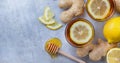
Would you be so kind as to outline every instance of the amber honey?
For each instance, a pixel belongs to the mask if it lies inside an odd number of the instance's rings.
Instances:
[[[77,47],[83,47],[89,45],[92,41],[94,37],[94,28],[92,24],[87,20],[85,19],[78,18],[76,19],[75,19],[68,23],[65,30],[65,36],[69,44],[70,43],[72,46]],[[89,39],[89,41],[83,44],[78,44],[71,39],[70,34],[70,29],[72,25],[76,22],[79,22],[77,21],[82,21],[88,23],[92,29],[92,38]]]
[[[52,43],[53,44],[57,45],[59,49],[62,45],[61,40],[57,38],[52,38],[48,40],[45,44],[45,48],[46,52],[48,52],[50,54],[51,58],[56,58],[58,56],[55,54],[51,54],[48,50],[48,44]]]

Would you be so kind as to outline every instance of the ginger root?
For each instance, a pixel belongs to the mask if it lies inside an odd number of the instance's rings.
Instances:
[[[111,49],[112,48],[117,46],[117,44],[107,44],[109,43],[102,41],[104,40],[98,39],[98,45],[95,45],[93,49],[89,54],[89,58],[94,61],[98,61],[99,60],[104,56],[106,55],[107,51]]]
[[[104,56],[105,56],[108,50],[117,46],[117,44],[108,44],[108,42],[104,42],[103,40],[99,39],[98,40],[98,44],[94,45],[96,44],[91,44],[87,46],[82,48],[78,48],[77,51],[78,56],[83,57],[87,55],[88,54],[89,54],[89,58],[94,61],[98,61]]]
[[[61,13],[60,18],[63,22],[68,22],[71,21],[75,16],[78,16],[82,14],[84,9],[83,8],[84,7],[84,0],[59,0],[59,7],[64,9],[68,9],[68,10],[64,11]],[[69,8],[69,9],[68,8]]]
[[[120,12],[120,0],[114,0],[115,7],[118,12]]]
[[[79,55],[78,56],[82,57],[87,56],[90,51],[94,48],[94,46],[91,42],[89,45],[88,43],[88,46],[81,48],[77,48],[77,52],[75,52]]]

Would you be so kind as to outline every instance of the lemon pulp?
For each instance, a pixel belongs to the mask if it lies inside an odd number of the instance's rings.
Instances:
[[[112,48],[114,49],[110,49],[107,54],[107,58],[105,59],[107,59],[107,63],[120,63],[120,48]]]
[[[83,21],[78,21],[76,22],[71,26],[70,31],[70,36],[73,41],[78,44],[83,44],[89,42],[89,41],[92,37],[93,33],[93,31],[90,25],[87,23]]]
[[[88,0],[87,6],[87,10],[90,16],[95,19],[100,20],[102,20],[110,16],[110,12],[112,15],[111,11],[112,5],[111,7],[112,2],[111,4],[112,1],[106,0]]]

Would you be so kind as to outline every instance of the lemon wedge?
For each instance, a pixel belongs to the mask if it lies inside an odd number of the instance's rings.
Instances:
[[[44,11],[44,16],[46,20],[50,20],[54,17],[54,13],[51,11],[50,7],[47,6]]]
[[[54,24],[46,25],[46,27],[52,30],[56,30],[62,27],[62,24],[60,24],[56,22]]]
[[[48,19],[47,21],[43,15],[42,17],[40,17],[38,18],[40,22],[44,23],[42,24],[46,24],[46,25],[55,23],[55,20],[52,19],[48,21]]]
[[[60,28],[61,26],[62,28],[62,24],[57,23],[55,19],[54,18],[54,14],[51,10],[50,7],[47,6],[44,11],[44,15],[38,18],[40,22],[46,25],[46,27],[52,30],[56,30]]]

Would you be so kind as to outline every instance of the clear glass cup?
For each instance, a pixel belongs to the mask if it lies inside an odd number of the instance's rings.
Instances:
[[[78,18],[76,19],[75,19],[68,23],[65,30],[65,36],[69,44],[75,47],[83,47],[89,45],[92,41],[94,37],[94,28],[92,24],[87,20],[82,18]],[[93,38],[89,39],[89,41],[84,44],[78,44],[73,41],[70,36],[70,29],[73,23],[74,25],[74,23],[78,21],[83,21],[87,23],[91,26],[92,30],[92,37]]]
[[[96,21],[101,22],[105,21],[111,18],[115,12],[114,8],[115,10],[114,0],[108,0],[110,4],[110,10],[106,17],[105,17],[102,19],[98,19],[93,17],[88,10],[88,4],[90,0],[87,0],[86,6],[86,10],[89,16]]]

